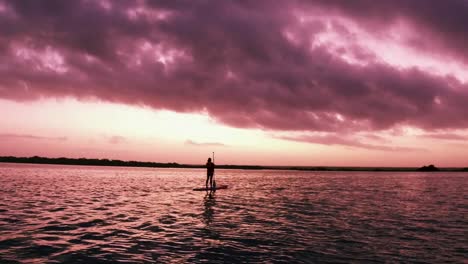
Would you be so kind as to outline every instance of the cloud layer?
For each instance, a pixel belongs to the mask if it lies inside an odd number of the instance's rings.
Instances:
[[[378,1],[364,0],[262,1],[52,1],[0,1],[0,97],[19,101],[50,97],[71,97],[149,106],[155,109],[165,109],[182,112],[206,112],[220,122],[237,127],[255,127],[270,130],[289,130],[352,133],[363,131],[382,130],[402,125],[412,126],[427,130],[468,128],[468,86],[460,76],[430,69],[419,64],[402,61],[402,66],[385,60],[380,48],[391,42],[400,50],[441,64],[454,63],[465,69],[468,59],[466,26],[468,22],[468,8],[466,0],[451,0],[435,3],[419,0]]]
[[[60,141],[66,141],[67,139],[67,137],[50,137],[34,135],[26,134],[13,134],[9,133],[7,134],[0,134],[0,139],[6,139],[4,140],[14,139],[18,139],[37,140],[41,140]]]
[[[214,142],[196,142],[192,140],[189,139],[185,141],[185,145],[196,146],[216,147],[224,147],[228,145],[222,144],[224,143]]]

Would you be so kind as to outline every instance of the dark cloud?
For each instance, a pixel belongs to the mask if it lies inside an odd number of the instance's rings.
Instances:
[[[462,58],[468,64],[468,55],[465,48],[468,44],[468,36],[466,26],[468,23],[468,1],[464,0],[433,1],[429,2],[424,0],[399,0],[389,1],[355,0],[351,1],[343,0],[315,0],[303,2],[312,9],[319,7],[323,12],[343,15],[357,21],[361,26],[365,27],[375,34],[381,34],[384,29],[402,21],[412,27],[414,36],[410,38],[407,44],[411,45],[419,49],[444,54],[449,54],[454,58],[458,59]]]
[[[348,132],[390,128],[400,125],[411,125],[426,129],[467,128],[468,88],[466,84],[450,76],[436,76],[417,68],[407,69],[396,68],[376,60],[373,54],[361,47],[351,46],[348,51],[317,44],[317,35],[331,26],[318,18],[301,23],[296,16],[298,10],[312,14],[330,14],[346,16],[371,33],[383,30],[396,19],[404,18],[425,35],[414,35],[415,43],[424,43],[430,39],[437,40],[430,48],[448,56],[456,54],[462,59],[468,57],[463,47],[467,46],[464,26],[468,23],[466,1],[453,0],[428,4],[422,1],[364,1],[317,0],[313,1],[110,1],[0,1],[0,57],[0,97],[15,100],[31,100],[44,97],[58,97],[71,96],[83,99],[91,98],[120,103],[149,106],[155,109],[166,109],[183,112],[202,111],[207,112],[218,121],[237,127],[253,127],[274,130],[337,131]],[[335,54],[339,52],[350,52],[362,60],[368,60],[366,65],[351,64]],[[335,22],[331,28],[346,35],[346,26]]]

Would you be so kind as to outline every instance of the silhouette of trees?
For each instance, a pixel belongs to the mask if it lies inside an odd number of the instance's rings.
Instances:
[[[205,168],[205,164],[194,165],[184,164],[179,164],[174,162],[166,163],[132,161],[128,161],[104,159],[97,159],[77,158],[79,159],[61,157],[59,158],[51,158],[35,156],[31,157],[20,157],[6,156],[4,157],[0,157],[0,162],[19,163],[46,164],[77,165],[102,166],[115,166],[138,167],[174,168]],[[431,165],[418,168],[376,167],[338,167],[308,166],[301,167],[293,166],[269,166],[247,165],[216,165],[216,169],[234,169],[257,170],[287,170],[310,171],[373,171],[377,172],[382,171],[442,171],[440,169],[431,164]],[[468,171],[468,168],[444,168],[443,171]]]
[[[418,171],[432,172],[433,171],[440,171],[440,169],[431,164],[432,165],[426,166],[424,166],[418,169]]]

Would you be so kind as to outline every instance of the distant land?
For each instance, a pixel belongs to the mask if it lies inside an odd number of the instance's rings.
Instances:
[[[0,156],[0,162],[7,163],[19,163],[42,164],[71,165],[98,166],[110,166],[133,167],[167,168],[205,168],[204,164],[198,165],[173,163],[142,162],[140,161],[128,161],[104,159],[70,158],[60,157],[62,158],[51,158],[35,156],[31,157]],[[340,167],[318,166],[271,166],[249,165],[216,165],[216,168],[221,169],[233,169],[256,170],[287,170],[310,171],[383,171],[381,172],[396,171],[408,172],[427,171],[458,172],[464,171],[468,172],[468,168],[438,168],[433,165],[425,166],[419,168],[403,167]]]

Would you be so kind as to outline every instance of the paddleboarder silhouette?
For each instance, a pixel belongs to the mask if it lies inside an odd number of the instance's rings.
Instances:
[[[210,189],[212,189],[214,187],[213,184],[213,177],[214,173],[215,165],[212,161],[211,158],[208,158],[206,165],[207,171],[206,187],[208,190],[208,181],[210,185]]]

